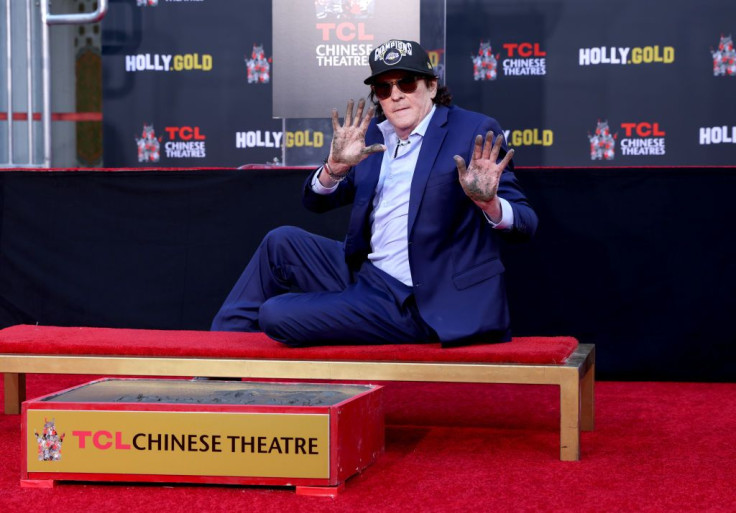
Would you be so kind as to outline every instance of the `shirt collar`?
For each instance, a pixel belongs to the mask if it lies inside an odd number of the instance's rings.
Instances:
[[[416,134],[423,137],[425,134],[429,124],[436,110],[436,105],[433,104],[432,109],[412,132],[409,137]],[[377,126],[382,133],[385,141],[396,141],[397,139],[395,136],[396,132],[395,129],[388,120],[385,120],[380,123]]]

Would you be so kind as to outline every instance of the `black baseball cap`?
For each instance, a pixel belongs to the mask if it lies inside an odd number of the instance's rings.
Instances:
[[[386,72],[394,70],[401,70],[414,72],[418,74],[436,77],[434,70],[427,53],[418,43],[413,41],[392,39],[380,45],[373,50],[369,57],[369,62],[371,69],[371,74],[363,83],[370,84],[379,75]]]

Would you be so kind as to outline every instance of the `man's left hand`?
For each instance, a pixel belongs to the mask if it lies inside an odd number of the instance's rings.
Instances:
[[[465,160],[459,155],[454,156],[459,174],[459,182],[468,197],[493,218],[500,218],[500,206],[496,195],[501,175],[513,156],[514,150],[510,149],[501,161],[497,162],[503,141],[503,135],[499,133],[494,142],[493,132],[489,131],[486,135],[484,144],[483,138],[480,134],[476,136],[474,150],[469,166],[466,166]]]

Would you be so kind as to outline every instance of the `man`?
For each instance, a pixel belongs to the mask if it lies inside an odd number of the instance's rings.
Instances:
[[[266,236],[212,323],[212,330],[241,331],[262,330],[271,337],[290,345],[411,343],[440,341],[445,345],[509,340],[510,336],[508,311],[498,242],[500,238],[523,240],[534,234],[538,220],[519,187],[511,168],[512,150],[506,151],[500,126],[489,117],[449,105],[451,96],[439,85],[426,51],[417,42],[392,40],[376,48],[370,55],[371,75],[366,79],[374,104],[364,115],[365,101],[361,99],[353,116],[354,102],[349,101],[343,124],[339,123],[337,111],[332,111],[333,136],[330,153],[323,166],[307,179],[302,195],[306,208],[321,213],[346,204],[353,203],[347,236],[343,244],[291,227],[278,228]],[[373,118],[375,108],[378,112],[383,121]]]

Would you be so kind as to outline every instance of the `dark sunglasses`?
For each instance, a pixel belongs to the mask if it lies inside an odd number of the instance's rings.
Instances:
[[[407,94],[413,93],[417,89],[418,83],[421,77],[417,76],[408,76],[395,81],[377,82],[371,85],[372,89],[376,96],[381,100],[383,100],[391,96],[393,85],[396,85],[401,92]]]

